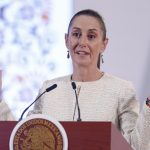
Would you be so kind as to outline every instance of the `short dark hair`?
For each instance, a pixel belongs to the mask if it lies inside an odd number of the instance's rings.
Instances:
[[[106,27],[104,21],[102,17],[97,11],[90,9],[84,9],[86,10],[82,10],[78,12],[75,14],[74,15],[71,19],[68,27],[68,32],[69,34],[69,30],[74,20],[77,16],[84,15],[95,17],[98,21],[101,27],[101,29],[103,33],[103,40],[107,39],[106,38]]]

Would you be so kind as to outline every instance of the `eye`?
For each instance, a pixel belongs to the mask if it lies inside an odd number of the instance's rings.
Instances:
[[[81,35],[82,34],[78,32],[74,32],[73,31],[72,36],[79,38]]]
[[[96,38],[96,35],[92,34],[89,34],[88,37],[89,40],[92,40]]]

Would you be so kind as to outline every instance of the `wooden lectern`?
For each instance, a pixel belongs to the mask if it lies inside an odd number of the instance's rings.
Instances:
[[[64,128],[67,134],[68,140],[68,150],[133,150],[123,137],[113,124],[110,122],[60,122]],[[13,129],[17,123],[16,121],[0,121],[0,150],[9,150],[9,140],[11,133]]]

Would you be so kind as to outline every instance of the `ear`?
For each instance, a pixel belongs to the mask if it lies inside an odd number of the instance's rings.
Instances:
[[[69,48],[68,39],[68,35],[69,34],[65,33],[65,44],[67,48],[68,50]]]
[[[108,43],[108,40],[110,39],[106,38],[103,42],[101,53],[103,53],[105,50]]]

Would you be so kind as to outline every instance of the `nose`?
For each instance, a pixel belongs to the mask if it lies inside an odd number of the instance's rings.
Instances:
[[[79,38],[79,40],[78,41],[80,46],[83,47],[85,47],[86,46],[88,41],[87,42],[87,37],[83,35]]]

